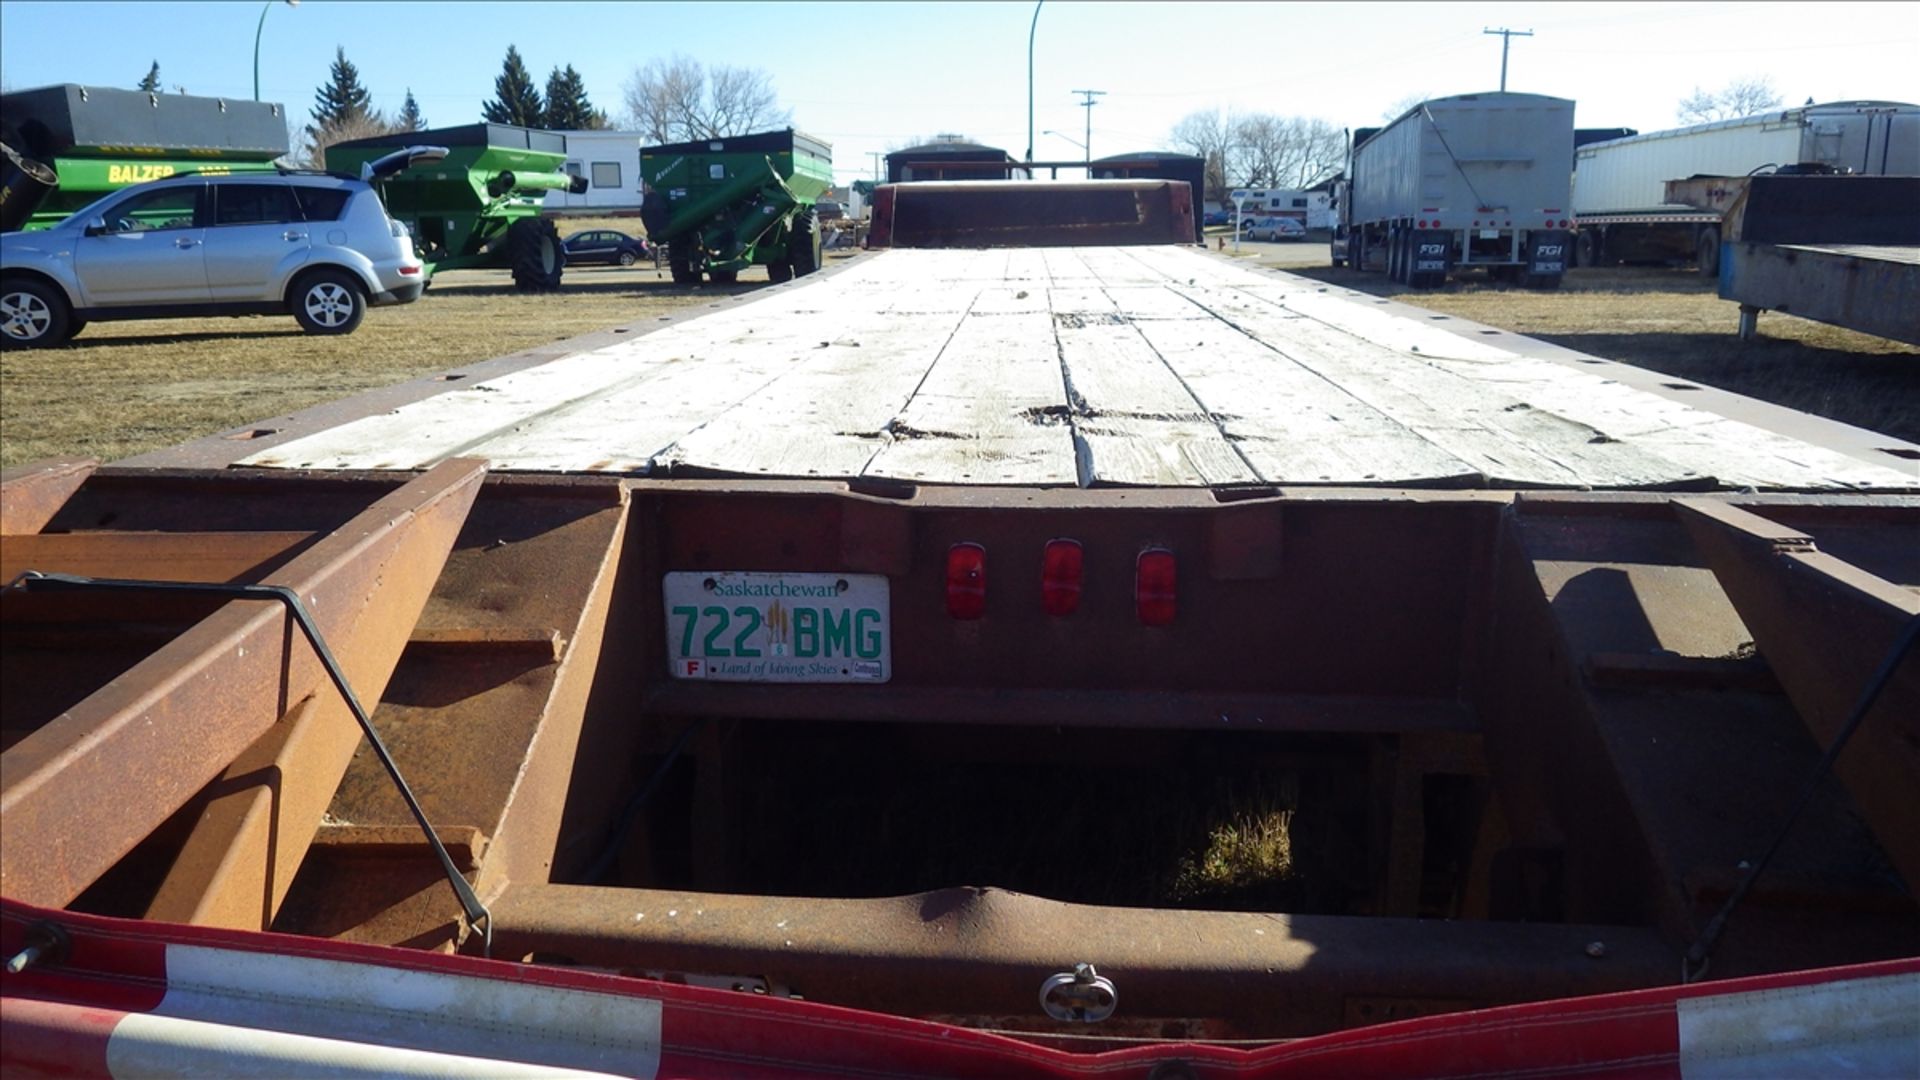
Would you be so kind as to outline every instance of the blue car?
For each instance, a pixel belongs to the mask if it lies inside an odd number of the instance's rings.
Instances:
[[[1203,215],[1203,226],[1227,225],[1231,224],[1231,212],[1223,210],[1206,211]]]
[[[599,262],[629,266],[644,260],[652,260],[652,251],[645,241],[614,230],[596,230],[572,235],[563,242],[567,264],[581,264]]]

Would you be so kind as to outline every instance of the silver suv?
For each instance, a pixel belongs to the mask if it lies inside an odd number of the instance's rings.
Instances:
[[[233,175],[185,174],[136,186],[106,196],[45,231],[6,234],[0,241],[0,339],[10,346],[56,346],[94,320],[289,313],[310,334],[346,334],[358,327],[368,306],[408,303],[421,297],[427,276],[404,226],[390,218],[369,181],[416,163],[444,158],[445,150],[415,147],[368,165],[360,179],[336,174],[293,172]]]

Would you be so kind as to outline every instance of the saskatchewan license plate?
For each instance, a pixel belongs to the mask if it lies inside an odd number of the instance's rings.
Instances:
[[[670,673],[677,678],[696,680],[797,683],[885,683],[890,677],[890,624],[889,581],[884,575],[694,571],[666,573],[663,588]]]

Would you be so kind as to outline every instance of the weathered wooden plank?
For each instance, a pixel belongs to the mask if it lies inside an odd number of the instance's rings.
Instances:
[[[945,325],[930,318],[872,314],[850,319],[837,336],[813,352],[801,367],[772,382],[679,440],[660,457],[672,466],[748,475],[858,477],[876,454],[893,440],[893,425],[960,322],[960,316],[947,316]]]
[[[932,483],[1072,485],[1079,479],[1063,381],[1051,330],[1051,315],[1044,312],[967,315],[894,426],[894,440],[870,462],[866,474]]]
[[[1208,412],[1245,459],[1269,482],[1295,484],[1449,484],[1478,483],[1478,470],[1330,382],[1222,321],[1206,320],[1136,320],[1133,325]]]
[[[313,535],[305,532],[207,532],[179,533],[130,531],[11,535],[0,548],[0,581],[12,581],[27,570],[85,576],[191,582],[229,582],[255,579],[264,568],[284,562]]]
[[[1500,483],[1530,486],[1590,486],[1598,488],[1635,488],[1699,485],[1705,478],[1667,458],[1536,405],[1470,374],[1477,364],[1444,369],[1312,319],[1305,319],[1270,308],[1241,311],[1233,317],[1242,329]],[[1201,291],[1176,283],[1170,290],[1201,299]]]

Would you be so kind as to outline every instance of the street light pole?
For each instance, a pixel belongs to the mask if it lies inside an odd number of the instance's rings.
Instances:
[[[260,89],[259,58],[261,38],[265,19],[269,10],[273,7],[275,0],[267,0],[262,9],[256,28],[256,39],[254,44],[253,63],[254,86],[253,98],[256,102],[260,100]],[[298,6],[299,0],[283,0],[290,7]]]
[[[1037,19],[1044,0],[1037,0],[1030,25],[1028,75],[1029,73],[1029,118],[1027,146],[1025,159],[1030,167],[1033,160],[1034,124],[1034,81],[1033,77],[1034,67],[1034,43],[1037,30]],[[1028,180],[1032,179],[1032,169],[1028,168]]]

